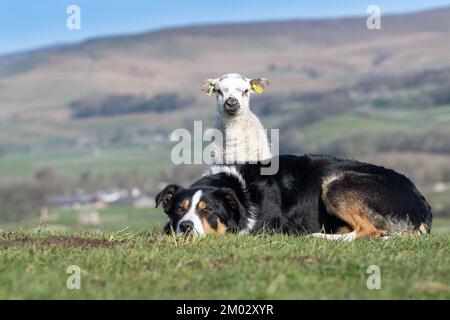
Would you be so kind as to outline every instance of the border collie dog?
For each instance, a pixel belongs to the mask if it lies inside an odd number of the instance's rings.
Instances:
[[[306,234],[333,240],[351,240],[361,237],[376,237],[409,234],[427,235],[431,230],[432,214],[429,204],[408,178],[390,169],[365,163],[322,155],[306,155],[302,156],[284,155],[279,157],[279,171],[273,175],[261,175],[260,170],[267,164],[241,164],[230,166],[212,166],[208,174],[187,188],[172,184],[168,186],[156,196],[156,206],[162,205],[170,220],[165,229],[167,233],[174,232],[178,235],[182,234],[237,233],[277,232],[289,234]]]

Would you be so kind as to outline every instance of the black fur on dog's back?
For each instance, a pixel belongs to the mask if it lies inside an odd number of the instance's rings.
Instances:
[[[343,233],[354,231],[354,237],[371,236],[379,236],[384,233],[401,234],[411,232],[425,234],[430,232],[432,219],[431,207],[408,178],[392,170],[370,164],[323,155],[306,155],[302,156],[284,155],[279,157],[279,171],[273,175],[261,175],[261,168],[268,165],[260,164],[243,164],[231,166],[214,166],[210,168],[211,173],[196,182],[186,189],[177,185],[168,185],[156,198],[157,207],[161,202],[171,221],[165,231],[176,230],[179,234],[181,222],[189,223],[188,215],[195,220],[193,227],[198,233],[219,232],[255,233],[260,231],[277,232],[292,234],[307,234],[320,232],[333,233]]]
[[[378,228],[385,229],[399,229],[400,233],[403,225],[408,229],[415,230],[425,225],[430,229],[432,218],[431,208],[424,198],[408,178],[392,170],[382,167],[351,160],[346,160],[324,155],[315,155],[295,156],[285,155],[279,157],[279,171],[274,175],[260,175],[262,164],[244,164],[235,166],[236,170],[242,176],[247,190],[243,190],[237,178],[224,172],[207,176],[194,183],[192,187],[212,186],[219,187],[227,187],[233,189],[244,207],[248,208],[250,204],[257,208],[254,213],[256,221],[251,231],[256,232],[262,229],[269,231],[288,233],[312,233],[322,231],[334,233],[340,228],[349,225],[328,210],[322,198],[323,187],[323,181],[334,175],[344,177],[339,188],[345,188],[347,184],[351,189],[357,182],[358,189],[353,191],[359,193],[365,200],[368,207],[378,215],[376,223]]]

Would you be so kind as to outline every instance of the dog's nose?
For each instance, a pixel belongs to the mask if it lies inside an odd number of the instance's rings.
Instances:
[[[184,221],[179,224],[179,228],[181,232],[186,233],[192,231],[193,227],[194,227],[193,222],[189,221]]]
[[[236,98],[232,97],[231,97],[227,99],[224,104],[224,108],[225,112],[231,115],[234,115],[239,109],[239,102]]]

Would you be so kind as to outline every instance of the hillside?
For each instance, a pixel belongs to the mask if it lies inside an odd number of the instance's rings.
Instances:
[[[64,136],[71,136],[72,131],[55,127],[54,120],[60,124],[70,119],[69,102],[80,98],[108,94],[152,95],[163,92],[172,92],[195,95],[200,106],[209,103],[196,88],[204,78],[234,71],[251,76],[263,75],[273,81],[269,93],[304,92],[329,89],[355,82],[361,77],[376,73],[398,73],[429,68],[434,69],[449,65],[450,8],[413,14],[382,17],[383,29],[376,31],[366,30],[365,17],[331,20],[294,21],[187,27],[163,30],[125,37],[113,37],[90,40],[79,44],[61,46],[0,58],[0,120],[2,125],[15,123],[12,131],[8,129],[8,138],[22,138],[13,132],[22,121],[33,120],[33,125],[26,130],[39,134],[51,136],[54,131]]]
[[[98,38],[75,44],[57,46],[0,57],[0,172],[4,184],[8,186],[10,181],[30,181],[50,170],[55,180],[65,182],[57,190],[73,190],[79,187],[94,189],[119,184],[125,186],[139,185],[154,192],[160,180],[193,179],[196,170],[175,169],[169,160],[170,145],[165,137],[176,127],[192,128],[193,120],[205,120],[211,125],[215,111],[214,102],[197,89],[202,80],[231,72],[238,72],[250,77],[262,76],[270,79],[271,85],[264,94],[253,98],[252,107],[268,128],[280,128],[282,152],[296,153],[311,152],[329,153],[389,165],[410,176],[425,190],[431,193],[436,182],[450,182],[450,7],[418,13],[382,17],[382,30],[367,30],[365,17],[321,20],[283,21],[193,26],[161,30],[128,36]],[[450,202],[439,202],[441,212],[445,211]]]

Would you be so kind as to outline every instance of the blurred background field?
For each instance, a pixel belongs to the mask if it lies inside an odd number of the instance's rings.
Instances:
[[[160,209],[154,209],[154,197],[164,184],[176,182],[188,185],[200,176],[204,167],[191,165],[174,166],[169,158],[173,144],[168,136],[176,128],[193,129],[193,120],[203,120],[209,127],[214,123],[215,103],[197,88],[203,80],[231,72],[238,72],[249,77],[266,77],[272,82],[263,95],[252,97],[252,109],[267,127],[280,129],[280,152],[296,154],[311,153],[327,153],[391,167],[409,176],[426,196],[435,213],[434,231],[450,233],[450,41],[450,8],[442,8],[422,12],[383,16],[383,30],[367,30],[364,17],[205,25],[165,29],[126,36],[98,38],[69,45],[57,45],[0,57],[0,230],[27,227],[69,230],[96,230],[145,229],[155,224],[160,225],[166,220]]]

